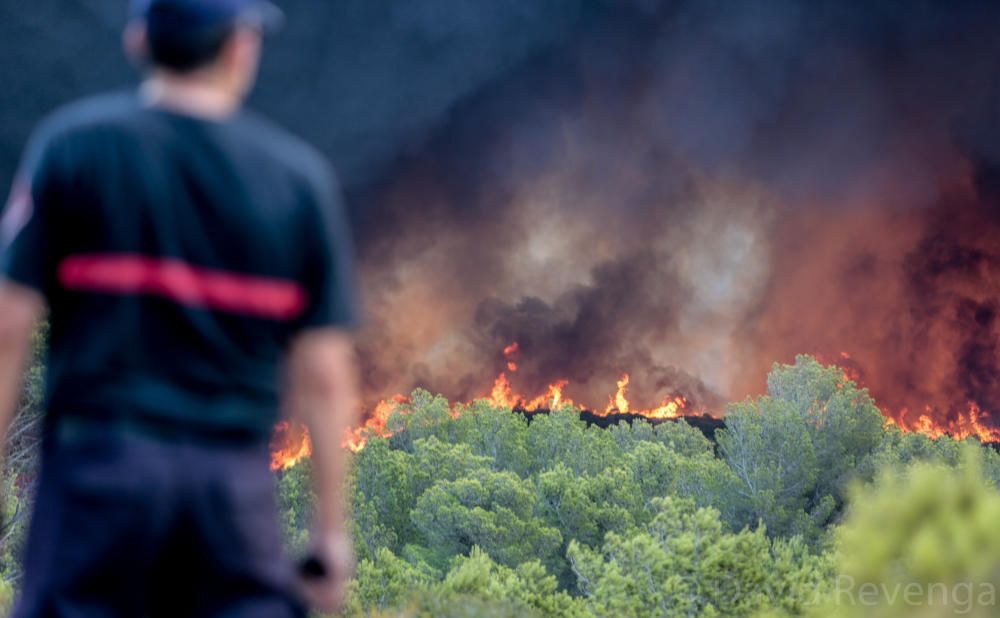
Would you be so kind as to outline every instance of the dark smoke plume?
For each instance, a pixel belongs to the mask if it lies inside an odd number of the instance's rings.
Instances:
[[[420,384],[459,398],[483,393],[504,364],[501,348],[517,340],[522,351],[514,384],[531,395],[559,378],[570,379],[570,395],[601,406],[619,374],[629,372],[641,405],[650,406],[671,393],[683,394],[704,408],[720,411],[720,402],[760,392],[769,365],[807,352],[851,366],[892,415],[932,413],[944,421],[974,403],[986,411],[1000,411],[1000,299],[996,85],[1000,71],[1000,7],[986,2],[644,2],[606,4],[599,18],[585,19],[568,42],[538,55],[457,106],[423,151],[403,159],[366,198],[363,256],[372,320],[364,345],[369,393],[378,396]]]

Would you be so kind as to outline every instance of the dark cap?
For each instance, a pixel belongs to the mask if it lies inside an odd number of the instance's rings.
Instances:
[[[145,20],[150,28],[202,30],[238,24],[245,24],[257,26],[268,33],[280,28],[284,21],[284,15],[280,8],[265,0],[131,0],[130,18]]]

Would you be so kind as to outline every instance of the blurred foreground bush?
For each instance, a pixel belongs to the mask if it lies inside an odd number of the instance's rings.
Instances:
[[[904,473],[888,471],[871,487],[857,488],[847,522],[838,530],[840,575],[829,602],[833,606],[825,615],[840,617],[914,618],[947,616],[992,617],[1000,615],[997,593],[1000,588],[1000,494],[991,481],[984,476],[978,453],[970,449],[964,455],[966,462],[960,470],[919,463]]]

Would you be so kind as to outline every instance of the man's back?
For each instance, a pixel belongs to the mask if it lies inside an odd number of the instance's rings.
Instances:
[[[58,112],[34,134],[0,227],[0,443],[10,425],[33,327],[48,304],[50,327],[46,414],[37,494],[25,554],[16,618],[169,616],[290,618],[304,615],[302,601],[330,611],[341,603],[354,560],[342,493],[347,467],[340,440],[357,417],[355,364],[349,327],[355,317],[350,252],[338,190],[325,160],[302,142],[239,110],[254,81],[265,31],[280,20],[280,10],[263,0],[134,0],[124,38],[129,55],[146,74],[138,93],[95,97]],[[306,424],[312,440],[316,519],[312,542],[311,577],[301,579],[283,555],[267,442],[280,407]]]
[[[242,112],[224,120],[204,119],[142,104],[135,94],[117,94],[90,99],[58,112],[39,133],[25,163],[34,187],[36,212],[14,247],[10,278],[40,289],[51,301],[51,342],[48,385],[50,424],[63,415],[90,418],[108,416],[163,432],[258,441],[264,439],[276,419],[278,362],[292,335],[310,326],[344,325],[352,321],[346,235],[336,189],[323,160],[307,146],[261,120]],[[31,225],[49,230],[46,239],[32,233]]]

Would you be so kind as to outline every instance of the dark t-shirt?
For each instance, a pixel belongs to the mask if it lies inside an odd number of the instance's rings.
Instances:
[[[110,417],[191,436],[223,436],[256,441],[265,440],[277,418],[279,366],[291,338],[307,328],[349,327],[355,320],[353,272],[349,239],[337,184],[325,159],[301,141],[245,111],[219,122],[144,106],[135,94],[114,94],[86,100],[55,113],[32,137],[0,228],[3,245],[2,271],[6,277],[43,293],[50,307],[47,399],[50,428],[67,416]]]

